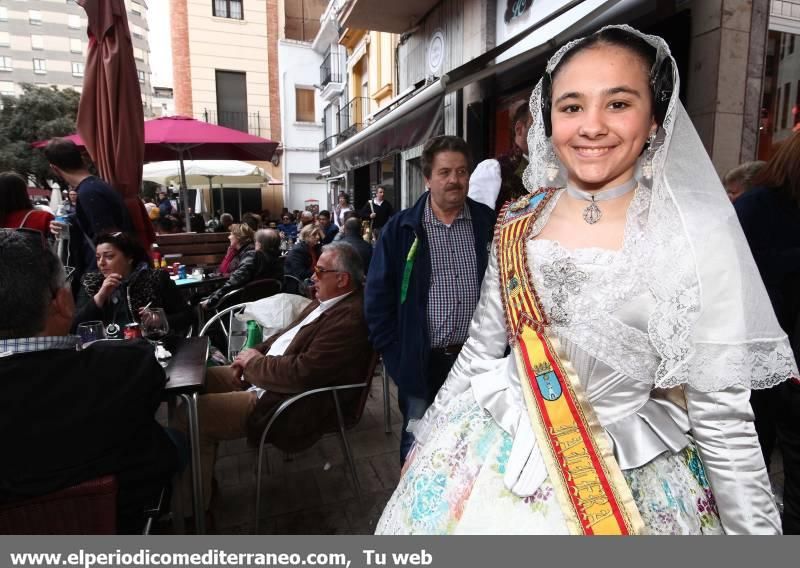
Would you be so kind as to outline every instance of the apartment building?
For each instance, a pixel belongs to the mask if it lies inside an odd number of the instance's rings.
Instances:
[[[80,91],[82,87],[87,44],[87,20],[84,10],[73,0],[0,0],[0,94],[20,95],[22,83],[73,89]],[[146,114],[150,114],[152,99],[150,80],[150,51],[148,39],[147,6],[145,0],[126,0],[127,16],[132,37],[137,70]]]

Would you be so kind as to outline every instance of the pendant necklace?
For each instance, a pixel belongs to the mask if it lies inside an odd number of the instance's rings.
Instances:
[[[566,190],[570,196],[576,199],[591,202],[583,211],[582,217],[586,223],[592,225],[598,222],[602,217],[602,212],[596,202],[614,199],[622,196],[635,189],[638,185],[635,178],[619,186],[594,192],[589,192],[578,189],[568,184]]]

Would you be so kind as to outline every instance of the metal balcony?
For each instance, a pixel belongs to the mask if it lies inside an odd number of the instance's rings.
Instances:
[[[339,128],[339,141],[346,139],[363,129],[365,122],[370,110],[370,99],[366,97],[355,97],[337,112]]]

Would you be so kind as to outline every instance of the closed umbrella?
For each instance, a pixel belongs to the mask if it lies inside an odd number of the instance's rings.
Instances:
[[[98,169],[100,175],[121,193],[135,229],[141,240],[147,247],[155,241],[155,234],[139,196],[144,156],[144,121],[141,95],[124,0],[77,0],[87,13],[89,41],[82,92],[77,121],[77,129],[88,152]]]

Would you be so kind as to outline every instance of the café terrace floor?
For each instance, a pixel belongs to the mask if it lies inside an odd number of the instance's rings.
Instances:
[[[362,420],[348,435],[362,488],[362,500],[357,499],[338,437],[325,437],[310,449],[287,458],[283,453],[270,446],[269,457],[272,473],[264,476],[259,534],[372,534],[382,511],[399,480],[399,439],[401,416],[398,409],[395,386],[390,380],[391,434],[384,433],[383,392],[381,376],[376,374]],[[243,439],[220,444],[215,475],[218,484],[211,506],[214,524],[208,532],[215,534],[252,534],[255,503],[255,470],[256,452]],[[783,467],[780,451],[775,451],[770,476],[778,501],[782,505]],[[155,532],[171,533],[170,523],[160,523]]]
[[[259,534],[372,534],[382,511],[399,480],[399,436],[401,421],[394,384],[390,381],[392,433],[384,433],[383,388],[381,375],[376,373],[362,419],[348,434],[362,490],[362,500],[357,498],[338,436],[327,436],[305,451],[287,457],[270,445],[268,457],[272,471],[270,475],[264,474]],[[210,505],[214,523],[207,532],[218,534],[252,534],[255,505],[256,452],[243,439],[220,444],[215,473],[217,486]],[[159,523],[158,533],[171,533],[170,523]]]

